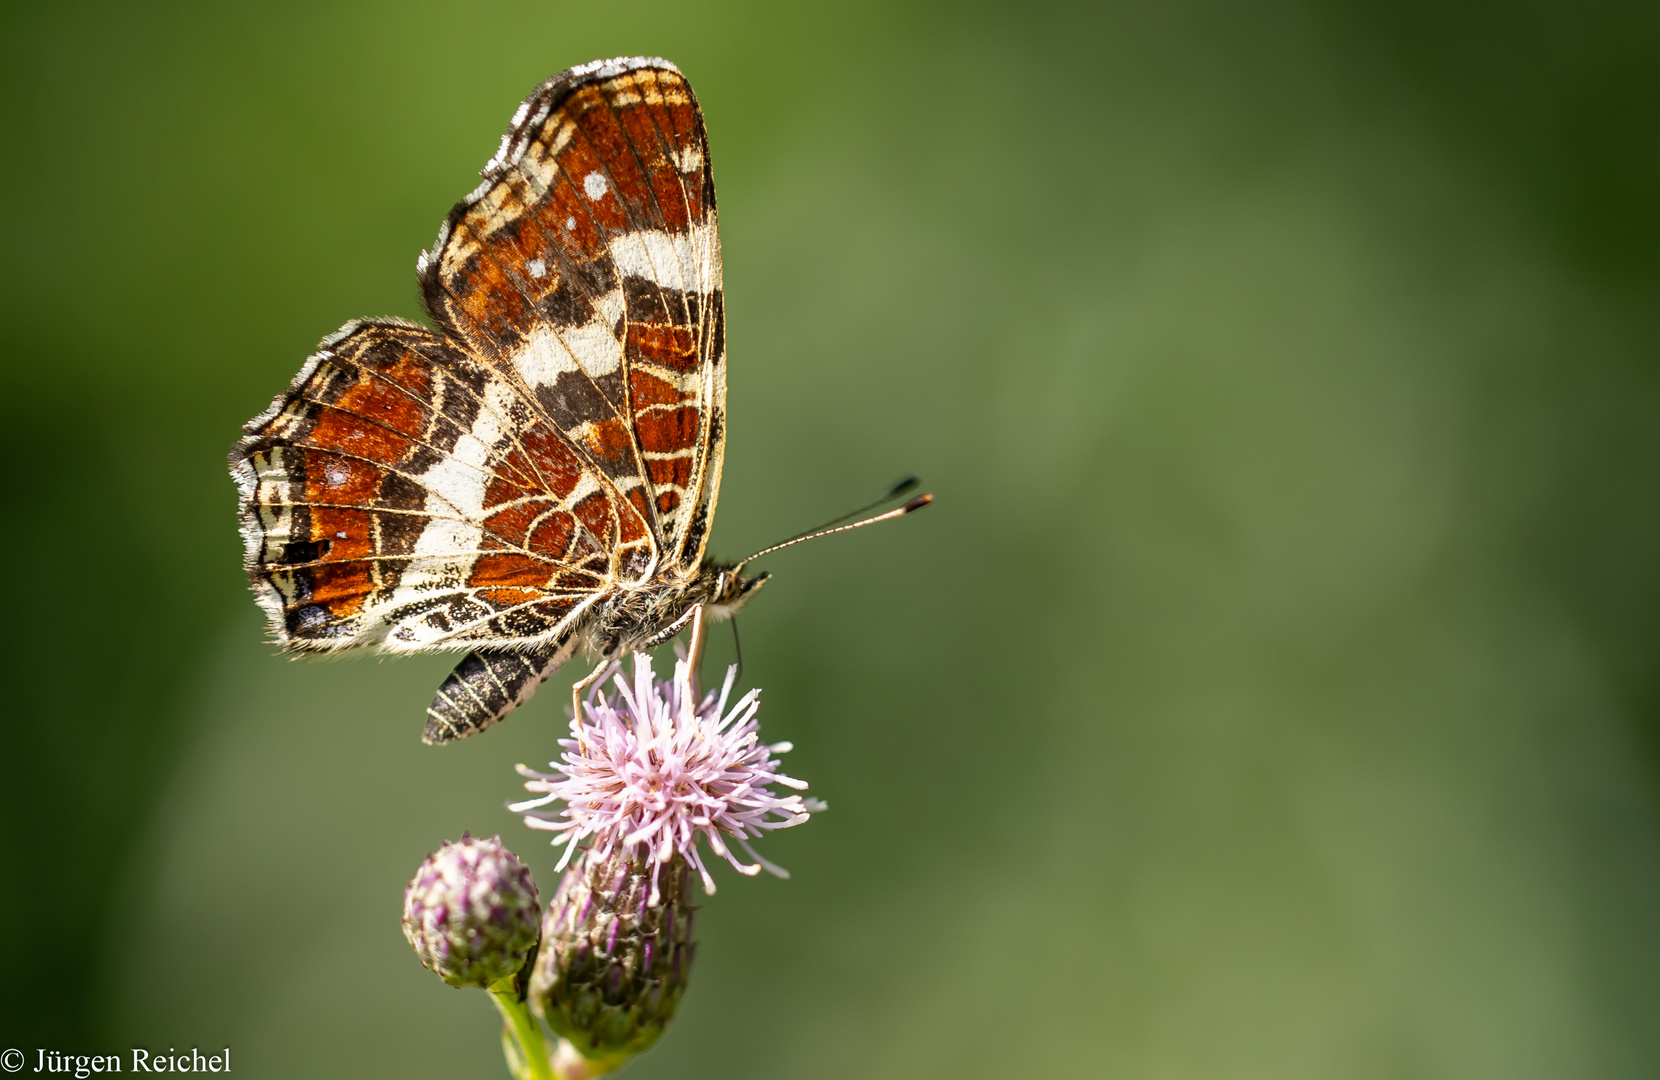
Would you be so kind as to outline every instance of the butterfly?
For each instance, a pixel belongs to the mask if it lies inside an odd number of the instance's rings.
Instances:
[[[708,144],[702,113],[689,84],[674,65],[659,58],[617,58],[574,67],[540,85],[520,106],[477,188],[450,211],[432,248],[417,259],[420,297],[433,329],[396,318],[351,321],[321,342],[284,393],[249,423],[230,454],[249,579],[280,645],[302,652],[470,650],[440,687],[428,711],[423,741],[442,744],[485,730],[521,704],[580,648],[599,662],[572,690],[572,705],[624,653],[656,646],[691,626],[694,668],[707,622],[734,615],[769,579],[735,564],[704,556],[720,484],[725,438],[726,365],[720,243]],[[932,497],[921,496],[873,521],[904,514]]]

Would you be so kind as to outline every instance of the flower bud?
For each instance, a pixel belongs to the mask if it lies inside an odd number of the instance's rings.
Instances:
[[[688,981],[695,950],[692,935],[694,906],[690,901],[691,867],[678,853],[661,865],[649,859],[645,848],[627,849],[619,845],[604,853],[591,849],[564,876],[542,922],[543,943],[531,978],[529,996],[533,1009],[584,1057],[611,1067],[649,1048],[660,1036],[676,1010]]]
[[[446,842],[437,853],[428,856],[405,891],[403,931],[423,964],[453,986],[484,988],[519,971],[538,942],[539,895],[529,869],[496,838],[477,840],[465,834],[460,842]]]

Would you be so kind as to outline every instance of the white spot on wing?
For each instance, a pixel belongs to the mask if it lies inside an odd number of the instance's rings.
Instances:
[[[470,431],[460,436],[451,452],[422,474],[421,481],[428,491],[424,508],[431,517],[414,546],[412,562],[400,585],[416,589],[452,587],[466,578],[483,538],[480,524],[488,475],[486,467],[494,446],[503,436],[498,417],[509,415],[515,395],[510,387],[498,380],[487,387],[484,402]]]
[[[712,225],[698,225],[685,234],[673,234],[658,230],[637,230],[612,239],[610,253],[619,274],[652,280],[663,286],[700,292],[711,292],[720,286],[720,268],[713,242]]]
[[[544,262],[540,259],[532,259],[527,261],[526,266],[527,272],[534,278],[540,279],[546,275],[546,267]]]
[[[258,515],[258,524],[263,534],[262,561],[271,562],[279,560],[284,546],[291,538],[293,521],[291,508],[295,494],[282,448],[274,448],[266,455],[255,455],[249,459],[255,473],[255,499]]]
[[[512,365],[529,386],[534,387],[553,384],[559,374],[579,370],[578,366],[553,329],[546,326],[536,326],[528,336],[524,344],[512,357]]]
[[[564,332],[564,341],[583,369],[591,377],[598,377],[616,372],[621,366],[623,355],[622,343],[616,338],[611,325],[602,315],[584,325]]]
[[[689,174],[695,172],[701,168],[703,163],[703,156],[700,147],[692,144],[673,154],[673,159],[678,171]]]
[[[560,374],[581,371],[595,378],[613,373],[621,367],[623,353],[622,346],[612,329],[623,310],[624,301],[620,290],[615,290],[600,299],[596,316],[580,326],[553,327],[537,326],[526,339],[525,343],[512,357],[512,365],[530,387],[551,386]]]
[[[598,200],[604,196],[608,187],[605,177],[595,170],[587,174],[583,181],[584,190],[590,200]]]
[[[623,316],[626,310],[626,302],[622,291],[618,289],[610,292],[599,298],[596,304],[600,318],[608,328],[615,328]]]

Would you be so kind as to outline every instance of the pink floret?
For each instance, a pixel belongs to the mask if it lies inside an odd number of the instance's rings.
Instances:
[[[758,732],[759,689],[751,690],[726,711],[737,670],[730,667],[718,696],[712,691],[694,706],[684,662],[677,664],[675,679],[653,680],[650,656],[636,653],[632,686],[620,673],[614,678],[615,693],[592,698],[571,724],[571,738],[560,740],[564,752],[548,774],[518,766],[528,791],[540,797],[511,805],[513,812],[524,812],[527,826],[556,833],[553,843],[566,845],[561,870],[585,839],[603,855],[618,846],[644,849],[658,869],[678,852],[699,870],[706,893],[716,887],[698,852],[699,839],[741,873],[752,876],[763,869],[785,878],[788,873],[759,856],[748,842],[767,831],[798,825],[826,804],[799,794],[774,794],[771,784],[804,791],[808,784],[781,773],[776,756],[790,749],[789,743],[762,744]],[[734,840],[754,862],[742,863],[726,844]],[[539,810],[555,802],[565,803],[557,812]],[[658,899],[655,880],[650,903]]]

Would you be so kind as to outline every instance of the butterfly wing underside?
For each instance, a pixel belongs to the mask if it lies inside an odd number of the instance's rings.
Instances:
[[[249,425],[231,460],[240,487],[248,569],[280,643],[299,649],[327,651],[366,646],[394,652],[471,647],[429,710],[428,742],[464,737],[506,715],[573,653],[585,616],[620,589],[697,572],[718,493],[723,444],[725,380],[720,255],[708,150],[701,113],[685,79],[665,60],[629,59],[583,65],[543,84],[521,106],[478,188],[454,208],[419,267],[422,299],[439,332],[392,320],[352,323],[324,342],[285,394]]]

